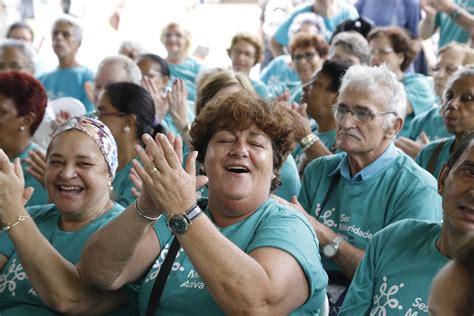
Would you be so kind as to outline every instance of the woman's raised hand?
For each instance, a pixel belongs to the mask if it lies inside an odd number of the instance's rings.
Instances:
[[[173,83],[172,90],[168,93],[167,98],[170,108],[170,113],[173,120],[177,128],[182,131],[186,128],[188,124],[187,113],[188,108],[187,101],[187,92],[185,84],[182,79],[176,79]]]
[[[45,153],[41,150],[37,149],[38,150],[31,150],[29,153],[29,157],[25,159],[29,166],[28,171],[31,175],[35,178],[44,186],[45,175],[46,165],[47,167],[47,162]]]

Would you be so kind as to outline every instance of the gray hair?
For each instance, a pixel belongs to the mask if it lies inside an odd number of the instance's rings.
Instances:
[[[327,31],[324,23],[324,19],[322,17],[311,12],[305,12],[307,13],[302,13],[296,16],[289,28],[288,33],[288,37],[291,38],[298,32],[299,32],[304,25],[314,25],[318,29],[318,33],[324,37],[325,37]]]
[[[395,116],[389,115],[385,116],[384,128],[392,127],[395,122],[396,117],[404,119],[406,114],[407,102],[407,98],[404,87],[399,81],[393,72],[392,72],[384,65],[377,67],[373,67],[365,65],[352,65],[347,71],[342,80],[339,97],[341,96],[346,89],[354,89],[366,95],[375,95],[386,101],[383,105],[383,111],[390,112],[396,112]]]
[[[5,39],[0,41],[0,55],[3,55],[5,49],[12,48],[14,48],[20,50],[23,55],[25,56],[27,63],[28,70],[33,74],[34,74],[35,70],[35,66],[37,59],[37,55],[34,49],[27,43],[26,42],[14,39]]]
[[[360,33],[352,31],[348,31],[339,33],[332,39],[328,55],[330,59],[333,54],[337,46],[341,46],[343,50],[350,54],[356,56],[360,60],[362,64],[368,64],[370,56],[370,50],[368,42]]]
[[[55,21],[53,25],[53,30],[57,23],[65,23],[71,25],[73,28],[74,35],[76,40],[80,43],[82,42],[83,36],[83,30],[78,20],[75,18],[68,15],[64,15],[56,20]]]
[[[140,69],[134,61],[130,58],[124,55],[116,55],[114,56],[109,56],[102,60],[98,67],[97,73],[102,68],[106,66],[116,64],[122,68],[123,68],[126,73],[127,77],[123,80],[118,80],[121,81],[131,82],[136,84],[141,85],[142,75]]]
[[[448,81],[447,88],[448,89],[451,87],[454,82],[464,77],[469,77],[474,76],[474,64],[470,64],[470,65],[465,66],[458,70],[450,77]],[[446,94],[446,90],[445,93],[443,94]]]

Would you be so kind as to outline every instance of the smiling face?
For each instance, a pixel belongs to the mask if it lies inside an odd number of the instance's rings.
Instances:
[[[403,63],[404,57],[402,53],[395,53],[393,49],[392,45],[390,41],[387,37],[383,36],[379,36],[372,39],[369,44],[371,53],[370,60],[370,65],[375,66],[379,66],[385,63],[389,69],[396,73],[401,71],[401,64]]]
[[[232,66],[233,70],[237,72],[241,72],[247,75],[249,75],[252,68],[255,64],[256,60],[256,47],[249,42],[242,39],[238,41],[230,48],[229,53],[232,62]]]
[[[466,132],[474,131],[474,76],[467,75],[455,80],[446,92],[443,107],[443,111],[444,121],[448,131],[449,132],[457,136],[461,136]]]
[[[246,205],[259,205],[269,196],[272,177],[273,177],[273,153],[272,142],[269,136],[252,124],[247,130],[239,131],[218,130],[211,138],[208,144],[205,157],[204,164],[209,181],[208,185],[210,198],[220,201],[224,204],[235,203],[243,203]],[[229,214],[231,218],[242,214]]]
[[[308,82],[311,78],[314,72],[321,66],[322,60],[314,47],[299,47],[294,50],[292,56],[292,60],[296,71],[301,81],[304,83]]]
[[[163,75],[160,64],[148,58],[141,58],[137,63],[138,67],[139,67],[143,77],[147,77],[152,80],[153,80],[157,87],[158,91],[164,91],[165,88],[168,82],[168,76]]]
[[[87,218],[105,208],[110,199],[109,184],[112,180],[109,173],[107,164],[104,157],[97,144],[86,134],[77,130],[70,130],[60,134],[51,142],[48,153],[47,160],[47,166],[45,174],[45,185],[49,195],[49,199],[56,205],[61,212],[63,217],[65,217],[77,220]]]
[[[164,35],[164,45],[169,54],[171,53],[176,54],[183,54],[187,48],[187,40],[185,36],[185,32],[181,27],[177,26],[170,26]]]

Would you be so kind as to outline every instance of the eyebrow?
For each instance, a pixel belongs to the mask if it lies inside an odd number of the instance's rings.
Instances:
[[[90,156],[84,155],[77,155],[79,156],[75,156],[74,158],[79,159],[87,159],[94,160],[94,158]],[[59,158],[63,158],[64,156],[57,153],[52,153],[51,155],[50,153],[50,158],[53,157]]]

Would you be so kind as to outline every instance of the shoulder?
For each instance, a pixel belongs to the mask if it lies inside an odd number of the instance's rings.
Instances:
[[[311,171],[316,170],[319,172],[329,172],[335,169],[338,164],[345,158],[347,154],[343,152],[342,152],[335,154],[321,157],[313,160],[308,165],[305,170],[308,169],[308,170],[313,170]]]
[[[390,244],[400,244],[398,243],[408,244],[423,237],[427,237],[433,233],[438,233],[441,229],[441,224],[436,222],[417,219],[403,219],[393,223],[376,233],[373,238],[373,243],[381,243],[384,247]]]
[[[431,157],[431,156],[434,151],[438,146],[442,146],[443,149],[447,146],[451,146],[455,139],[454,136],[453,137],[440,139],[434,141],[429,143],[423,147],[419,154],[420,157],[424,157],[428,156]]]
[[[351,17],[358,17],[359,14],[358,13],[357,9],[351,4],[345,1],[338,0],[337,2],[340,8],[339,16],[340,15],[347,15]]]
[[[430,83],[429,79],[425,75],[418,73],[406,73],[401,81],[405,86],[420,85],[429,85]]]
[[[60,216],[60,215],[58,210],[54,204],[49,204],[45,205],[40,205],[27,207],[26,209],[30,216],[36,223]]]
[[[405,182],[404,187],[419,188],[428,186],[436,189],[436,179],[427,171],[421,167],[412,159],[404,153],[399,150],[400,154],[398,158],[397,156],[395,167],[397,168],[396,173],[396,178],[400,181]],[[422,185],[422,187],[419,186]]]

